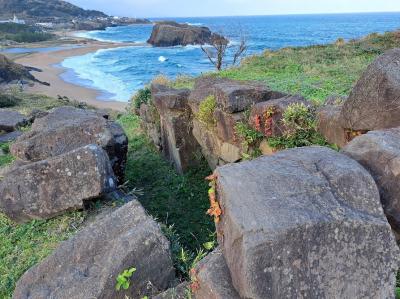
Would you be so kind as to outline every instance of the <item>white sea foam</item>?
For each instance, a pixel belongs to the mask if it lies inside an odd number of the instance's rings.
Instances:
[[[158,61],[160,62],[164,62],[169,61],[167,60],[169,59],[164,56],[159,56]]]
[[[131,94],[128,89],[124,81],[109,73],[104,71],[96,62],[96,56],[99,53],[91,53],[81,56],[77,56],[68,58],[63,61],[61,65],[66,68],[72,69],[75,73],[78,78],[84,80],[89,83],[90,87],[104,91],[108,93],[112,94],[111,99],[121,101],[128,101]]]

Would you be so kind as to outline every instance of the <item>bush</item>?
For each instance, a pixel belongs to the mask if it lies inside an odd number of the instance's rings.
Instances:
[[[140,109],[141,104],[144,103],[146,104],[150,102],[151,98],[151,91],[149,87],[144,87],[146,88],[141,89],[133,96],[131,102],[132,100],[133,108],[136,110]]]
[[[0,108],[4,108],[16,106],[21,101],[20,98],[19,98],[12,93],[0,93]]]
[[[279,137],[270,137],[268,140],[269,145],[277,149],[284,149],[291,148],[314,145],[328,145],[323,136],[317,132],[316,125],[316,113],[314,107],[309,107],[301,103],[294,103],[287,108],[283,114],[282,122],[283,122],[285,129],[283,136]]]
[[[207,97],[200,103],[199,110],[200,111],[196,114],[196,118],[201,122],[206,125],[206,126],[211,127],[215,126],[216,121],[214,117],[214,112],[217,106],[215,96],[211,95]]]
[[[155,77],[154,77],[152,81],[152,83],[157,84],[168,86],[170,83],[170,81],[168,77],[164,75],[159,75]]]

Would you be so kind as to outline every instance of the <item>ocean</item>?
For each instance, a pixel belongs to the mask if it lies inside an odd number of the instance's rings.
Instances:
[[[179,75],[187,75],[194,76],[213,70],[213,68],[198,46],[156,48],[145,44],[151,33],[152,25],[130,25],[132,26],[107,28],[103,31],[93,31],[79,34],[82,36],[103,41],[118,42],[137,42],[141,45],[101,50],[81,56],[67,58],[61,64],[67,71],[61,75],[65,81],[101,90],[102,94],[99,99],[109,100],[128,101],[133,93],[150,82],[152,78],[158,75],[164,75],[173,78]],[[340,38],[347,40],[361,37],[373,32],[384,32],[400,28],[400,13],[360,13],[352,14],[300,15],[197,18],[174,18],[175,21],[195,25],[207,26],[213,31],[221,33],[228,37],[233,45],[239,42],[241,36],[245,36],[249,47],[247,55],[257,54],[267,49],[275,50],[281,48],[291,46],[304,46],[330,43]]]

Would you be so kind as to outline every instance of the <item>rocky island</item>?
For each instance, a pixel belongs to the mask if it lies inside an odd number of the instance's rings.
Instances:
[[[202,27],[185,24],[181,24],[176,22],[169,21],[165,21],[156,23],[153,29],[151,36],[147,42],[152,45],[158,47],[168,47],[182,45],[182,46],[193,45],[198,45],[211,44],[213,40],[222,38],[228,42],[225,38],[218,34],[214,33],[207,27],[202,26]]]

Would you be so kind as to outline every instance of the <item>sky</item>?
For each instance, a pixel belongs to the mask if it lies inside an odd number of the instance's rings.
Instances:
[[[137,17],[179,17],[212,16],[266,15],[287,14],[339,13],[354,12],[388,12],[393,11],[400,12],[400,0],[66,0],[72,3],[87,9],[94,9],[103,11],[111,15]]]

